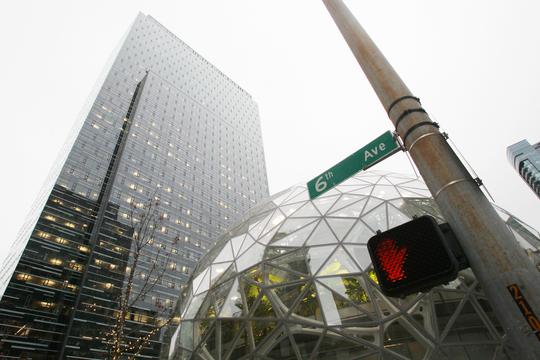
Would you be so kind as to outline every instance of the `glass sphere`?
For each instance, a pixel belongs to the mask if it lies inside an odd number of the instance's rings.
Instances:
[[[380,291],[366,246],[367,241],[379,230],[383,231],[425,214],[433,216],[440,222],[444,220],[424,183],[419,179],[400,174],[377,171],[364,171],[311,201],[305,186],[294,186],[260,203],[229,231],[219,238],[215,246],[200,261],[183,296],[181,323],[171,339],[171,359],[370,359],[504,359],[504,333],[471,270],[463,270],[455,281],[402,299],[386,297]],[[532,260],[540,247],[539,233],[497,207],[501,216]]]

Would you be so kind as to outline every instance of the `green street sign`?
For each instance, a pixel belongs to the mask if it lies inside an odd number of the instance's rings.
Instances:
[[[387,131],[371,142],[323,173],[319,175],[307,183],[310,199],[313,199],[331,189],[347,179],[359,171],[367,169],[387,157],[397,152],[401,148],[396,143],[391,132]]]

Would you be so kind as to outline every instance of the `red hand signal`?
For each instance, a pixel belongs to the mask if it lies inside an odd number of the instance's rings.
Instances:
[[[384,239],[379,244],[376,250],[376,255],[380,262],[382,269],[388,274],[388,281],[395,282],[406,278],[403,268],[407,255],[407,248],[399,248],[397,245],[395,240],[391,239]]]

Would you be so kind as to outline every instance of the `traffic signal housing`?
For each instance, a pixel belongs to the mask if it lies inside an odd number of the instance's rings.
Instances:
[[[395,297],[403,297],[413,293],[429,289],[433,287],[456,279],[458,271],[466,266],[460,258],[459,263],[451,248],[459,248],[457,241],[449,244],[449,236],[444,234],[452,232],[446,224],[444,233],[433,217],[425,215],[383,232],[379,232],[369,239],[367,246],[371,257],[374,270],[377,276],[380,288],[385,295]]]

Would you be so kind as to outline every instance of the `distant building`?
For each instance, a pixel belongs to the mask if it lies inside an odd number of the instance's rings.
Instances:
[[[538,197],[540,197],[540,142],[539,142],[531,146],[527,140],[522,140],[512,145],[507,148],[507,156],[509,161],[518,172],[520,175],[528,184]]]
[[[134,287],[140,287],[146,277],[157,285],[132,306],[126,319],[134,337],[148,332],[148,326],[165,310],[171,311],[192,270],[220,234],[257,202],[268,195],[268,189],[258,108],[251,96],[152,17],[139,14],[122,41],[81,118],[78,131],[74,132],[70,147],[35,206],[0,271],[0,358],[63,359],[96,359],[108,357],[103,336],[118,315],[118,295],[123,288],[133,260],[133,228],[131,212],[151,200],[159,201],[160,226],[156,229],[148,249],[142,256]],[[147,359],[159,359],[164,339],[163,332],[155,335],[141,353]],[[151,275],[154,263],[166,269],[162,276]]]

